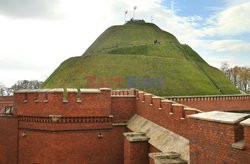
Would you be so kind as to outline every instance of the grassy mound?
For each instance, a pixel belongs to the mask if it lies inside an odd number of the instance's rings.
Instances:
[[[126,79],[127,76],[135,76],[138,78],[162,78],[163,88],[150,87],[141,89],[158,95],[165,96],[190,95],[205,95],[228,94],[235,94],[239,92],[224,75],[224,74],[217,69],[210,66],[194,51],[189,46],[180,44],[176,38],[170,33],[163,31],[154,24],[130,22],[124,25],[111,27],[104,32],[86,51],[82,56],[77,57],[73,57],[63,62],[51,75],[43,84],[43,88],[49,88],[60,87],[67,88],[72,87],[81,88],[86,87],[87,80],[86,79],[87,76],[96,76],[104,79],[111,78],[122,78]],[[126,80],[122,83],[125,89],[127,82]],[[154,43],[156,39],[158,43]]]

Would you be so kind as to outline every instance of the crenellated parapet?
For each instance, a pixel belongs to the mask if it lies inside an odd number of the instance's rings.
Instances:
[[[212,101],[217,100],[215,101],[226,100],[250,100],[250,95],[209,95],[207,96],[175,96],[165,97],[168,99],[174,101],[182,102],[183,101]]]
[[[124,97],[128,96],[129,98],[129,96],[134,97],[136,94],[136,90],[134,89],[127,89],[125,90],[112,90],[111,93],[112,97],[121,97],[119,96]]]
[[[171,115],[175,114],[176,115],[181,119],[187,118],[186,117],[187,115],[194,114],[202,112],[202,111],[195,108],[189,107],[185,105],[178,103],[172,100],[166,99],[162,97],[157,96],[141,91],[135,91],[137,92],[136,95],[137,101],[139,104],[143,104],[144,108],[147,109],[155,109],[161,111],[161,110],[166,111],[167,114]]]
[[[16,115],[33,116],[40,116],[57,115],[70,116],[68,117],[75,116],[107,116],[111,115],[111,89],[106,88],[94,89],[72,89],[74,88],[66,89],[59,88],[57,89],[46,89],[24,90],[20,90],[15,92],[14,97],[14,102],[15,100],[14,106]]]
[[[196,114],[188,116],[190,122],[191,130],[193,133],[192,137],[190,137],[191,142],[190,148],[191,154],[198,154],[191,156],[191,163],[197,163],[194,161],[201,160],[199,161],[205,160],[209,157],[213,157],[213,163],[219,163],[222,161],[231,161],[231,163],[247,163],[250,159],[250,118],[249,120],[250,114],[238,113],[227,112],[215,111],[211,111],[213,112],[208,112]],[[206,153],[206,156],[201,155]],[[236,154],[238,155],[231,155]]]
[[[244,110],[249,110],[250,108],[250,95],[218,95],[214,96],[180,96],[166,97],[166,99],[178,102],[178,103],[182,104],[195,108],[208,112],[209,111],[213,111],[215,110],[220,111],[224,111],[239,110],[237,111]]]
[[[191,133],[190,131],[188,119],[186,119],[188,115],[195,114],[202,112],[201,110],[184,105],[171,100],[166,99],[162,97],[157,96],[141,91],[136,91],[136,114],[137,114],[163,127],[187,138],[189,138],[189,133]]]

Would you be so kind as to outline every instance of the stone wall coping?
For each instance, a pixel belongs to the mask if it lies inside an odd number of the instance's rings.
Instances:
[[[145,136],[145,133],[141,132],[126,132],[122,134],[125,136],[131,136],[129,137],[138,136]]]
[[[180,107],[184,106],[183,107],[185,106],[182,104],[175,103],[171,105],[174,106],[182,106]]]
[[[189,118],[203,120],[214,122],[225,123],[230,124],[234,124],[239,122],[245,119],[250,116],[250,114],[235,113],[225,112],[217,111],[213,111],[211,112],[206,112],[190,115],[186,116]]]
[[[114,122],[113,121],[112,126],[127,126],[129,124],[126,122]]]
[[[67,88],[67,92],[72,93],[78,93],[78,89],[74,88]]]
[[[133,97],[137,97],[134,95],[111,95],[111,97],[116,98],[126,97],[130,98]]]
[[[149,153],[149,157],[153,159],[156,164],[174,163],[175,164],[187,164],[187,161],[184,160],[180,158],[180,154],[175,152],[157,152],[155,153]]]
[[[222,97],[233,97],[238,96],[236,97],[240,96],[238,97],[250,96],[250,94],[232,94],[228,95],[201,95],[187,96],[165,96],[163,97],[167,99],[178,98],[207,98]]]
[[[82,89],[80,89],[80,92],[83,93],[100,93],[102,92],[98,89],[86,88]]]
[[[151,97],[154,99],[162,99],[162,97],[156,96]]]
[[[14,92],[15,93],[31,93],[44,92],[57,93],[57,92],[61,93],[65,91],[64,90],[63,88],[56,88],[52,89],[21,89]]]
[[[113,89],[109,88],[100,88],[101,91],[111,91]]]
[[[163,102],[175,102],[170,100],[164,99],[160,101]]]
[[[175,152],[158,152],[154,153],[149,153],[149,157],[151,158],[166,159],[173,159],[181,157],[180,156],[180,154]]]
[[[64,91],[64,89],[62,88],[53,88],[55,89],[50,89],[46,92],[55,93],[63,93]]]
[[[250,126],[250,118],[249,118],[245,120],[239,123],[242,125],[245,126]]]
[[[14,92],[15,93],[35,93],[39,91],[39,89],[20,89]]]
[[[196,111],[201,113],[204,112],[200,110],[195,108],[189,107],[184,107],[184,110],[191,111]]]
[[[122,134],[127,138],[128,141],[133,142],[139,142],[148,141],[149,139],[150,138],[146,136],[145,133],[137,132],[127,132]]]

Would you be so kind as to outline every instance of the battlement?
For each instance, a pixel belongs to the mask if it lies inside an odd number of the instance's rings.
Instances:
[[[135,89],[132,89],[128,90],[112,90],[111,93],[112,97],[121,97],[119,96],[123,97],[128,96],[128,97],[132,96],[130,97],[136,96],[136,90]]]
[[[201,113],[189,116],[191,129],[194,132],[192,137],[190,137],[191,142],[190,149],[190,153],[194,153],[199,152],[199,154],[204,154],[213,157],[213,163],[219,163],[222,161],[230,161],[230,163],[245,163],[249,160],[250,150],[249,152],[250,144],[250,114],[235,113],[216,111],[211,112]],[[205,160],[204,156],[200,155],[195,156],[191,156],[191,161],[201,161]],[[232,156],[232,154],[237,154],[236,156]],[[206,150],[203,149],[205,146]]]
[[[111,89],[106,88],[94,89],[77,89],[71,88],[67,89],[58,88],[54,89],[46,89],[24,90],[20,90],[15,92],[14,97],[15,102],[14,107],[17,115],[34,116],[60,115],[69,116],[106,116],[111,115]]]
[[[208,112],[209,111],[215,111],[213,110],[222,111],[231,111],[231,110],[235,111],[246,110],[250,110],[250,95],[216,95],[214,96],[178,96],[166,97],[166,99],[178,102],[179,103]]]
[[[212,95],[196,96],[170,96],[165,98],[170,100],[177,101],[206,101],[219,100],[217,101],[222,100],[243,100],[248,99],[248,100],[250,99],[250,95],[242,95],[239,94],[235,95]]]
[[[165,98],[156,96],[142,91],[136,91],[135,96],[136,94],[137,101],[152,108],[159,110],[163,110],[167,111],[168,114],[172,115],[172,114],[181,116],[180,117],[180,119],[185,119],[187,115],[194,114],[202,112],[201,110],[194,108],[181,104],[178,103],[172,100],[166,99]]]
[[[47,158],[51,161],[58,161],[58,157],[53,154],[58,154],[57,144],[61,151],[68,150],[65,154],[69,154],[69,159],[75,159],[76,155],[81,162],[85,160],[90,161],[89,153],[98,155],[96,161],[100,161],[100,157],[103,157],[103,153],[107,153],[104,160],[113,163],[125,163],[130,160],[139,160],[134,163],[162,162],[169,161],[168,152],[174,151],[181,155],[181,159],[186,161],[178,159],[181,163],[187,161],[193,163],[210,160],[214,163],[219,163],[223,160],[227,163],[247,163],[250,159],[250,114],[235,113],[217,111],[209,112],[203,112],[218,108],[222,110],[235,109],[250,109],[250,95],[212,96],[172,97],[165,98],[134,89],[118,90],[112,90],[108,88],[93,89],[59,88],[53,89],[20,90],[15,92],[13,108],[7,109],[6,107],[5,113],[0,120],[4,126],[0,126],[4,134],[11,134],[9,135],[0,135],[1,140],[1,144],[7,151],[2,153],[0,160],[4,156],[16,157],[19,155],[20,158],[15,158],[21,162],[26,161],[31,159],[32,162],[40,161],[39,153],[27,150],[43,150]],[[6,115],[7,111],[13,111],[13,115]],[[174,158],[170,160],[176,161],[177,155],[173,154]],[[46,138],[45,144],[39,144]],[[72,150],[76,150],[75,154],[71,154]],[[19,139],[10,137],[15,135]],[[56,143],[67,143],[61,145]],[[120,162],[116,161],[118,156]],[[91,148],[86,151],[86,147]],[[126,133],[128,130],[133,132]],[[121,134],[125,135],[124,139]],[[141,161],[143,156],[144,162]]]
[[[203,111],[190,107],[165,98],[156,96],[142,91],[137,90],[135,96],[136,94],[136,114],[137,114],[163,127],[184,137],[189,138],[191,132],[189,130],[189,121],[190,120],[186,119],[188,115],[200,113]]]

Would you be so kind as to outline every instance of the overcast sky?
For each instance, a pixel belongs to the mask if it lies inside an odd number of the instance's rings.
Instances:
[[[223,61],[227,61],[231,66],[238,65],[244,66],[250,64],[250,0],[154,0],[93,0],[89,1],[79,0],[0,0],[0,82],[7,86],[11,86],[18,80],[44,80],[58,67],[60,63],[72,56],[80,56],[103,31],[110,26],[124,23],[124,11],[128,9],[128,18],[132,16],[133,6],[137,5],[136,18],[145,20],[151,23],[151,16],[153,19],[153,23],[157,24],[162,29],[175,35],[181,43],[185,43],[189,45],[194,49],[212,66],[219,67]]]

